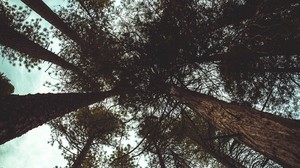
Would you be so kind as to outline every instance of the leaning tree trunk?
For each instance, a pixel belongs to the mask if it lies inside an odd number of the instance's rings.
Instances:
[[[89,137],[86,142],[83,148],[79,153],[75,159],[72,166],[70,167],[73,168],[80,168],[82,167],[82,163],[83,163],[92,145],[93,145],[94,137]]]
[[[22,53],[28,54],[29,56],[33,58],[42,60],[47,61],[62,67],[63,68],[70,70],[78,74],[82,74],[82,71],[78,68],[72,64],[66,61],[55,54],[46,49],[30,40],[25,36],[21,34],[6,24],[4,22],[0,17],[0,44],[9,47]]]
[[[28,54],[31,58],[47,61],[62,67],[62,68],[70,70],[78,75],[90,84],[92,88],[96,89],[98,88],[98,84],[93,81],[88,75],[84,74],[82,70],[74,65],[61,58],[55,54],[46,49],[30,40],[25,36],[21,34],[9,26],[5,24],[3,20],[0,17],[0,44],[4,45],[18,51],[22,53]]]
[[[171,94],[176,99],[185,104],[193,110],[198,113],[209,122],[222,131],[229,134],[238,134],[235,139],[257,151],[285,167],[300,167],[300,121],[288,119],[271,114],[258,111],[254,109],[240,106],[222,101],[210,96],[187,90],[174,86],[169,89]]]
[[[20,0],[24,3],[37,13],[46,20],[58,29],[64,34],[66,35],[75,42],[79,45],[81,46],[85,44],[84,42],[74,30],[72,29],[56,14],[41,0]]]
[[[43,124],[57,117],[62,116],[67,113],[75,110],[82,107],[101,101],[106,98],[114,95],[112,90],[107,92],[91,93],[72,93],[50,94],[46,94],[26,95],[22,96],[16,95],[0,96],[0,144],[2,144],[25,133],[30,130]]]
[[[210,155],[216,160],[224,166],[228,168],[245,168],[245,166],[240,163],[236,160],[235,160],[219,150],[216,150],[212,145],[214,144],[207,142],[209,141],[204,140],[204,138],[196,135],[197,136],[194,136],[191,134],[187,136],[189,137],[189,138],[200,146],[204,151]]]

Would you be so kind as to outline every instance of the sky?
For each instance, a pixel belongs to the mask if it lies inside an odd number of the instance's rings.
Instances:
[[[62,156],[60,151],[57,146],[52,146],[47,143],[50,139],[50,127],[47,125],[43,125],[28,132],[20,137],[14,139],[0,146],[0,168],[52,168],[55,166],[65,166],[66,162]],[[54,79],[45,72],[49,66],[48,62],[41,65],[42,70],[35,68],[30,72],[23,66],[12,66],[5,58],[0,55],[0,72],[4,73],[6,77],[10,79],[15,88],[14,94],[24,95],[29,94],[42,93],[46,93],[51,92],[51,89],[44,86],[45,81],[53,81]],[[58,5],[55,1],[47,0],[46,3],[52,8]],[[8,0],[9,3],[21,5],[20,0]],[[34,13],[29,17],[35,17],[38,15]],[[44,23],[46,27],[48,23]]]

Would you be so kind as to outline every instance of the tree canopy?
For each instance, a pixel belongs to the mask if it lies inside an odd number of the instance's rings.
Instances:
[[[279,166],[275,162],[287,166],[296,166],[296,155],[291,154],[291,160],[287,161],[272,154],[270,144],[276,146],[282,143],[267,139],[267,133],[283,130],[287,137],[297,132],[299,99],[299,65],[300,19],[299,15],[300,3],[295,0],[265,0],[199,1],[195,0],[125,1],[118,2],[89,0],[69,0],[67,6],[59,8],[55,12],[40,14],[47,20],[51,19],[45,15],[52,15],[54,20],[64,24],[56,29],[40,29],[39,20],[28,22],[24,21],[29,11],[10,7],[7,3],[1,2],[1,25],[9,27],[10,32],[17,31],[19,37],[26,37],[39,46],[32,45],[33,49],[44,47],[50,42],[48,34],[60,40],[61,53],[52,56],[61,59],[57,61],[49,61],[61,67],[56,67],[55,72],[61,81],[55,84],[49,83],[49,87],[54,87],[60,92],[103,92],[112,90],[111,99],[106,102],[116,107],[114,113],[124,118],[127,125],[137,125],[137,129],[130,128],[138,133],[141,140],[136,150],[119,148],[113,157],[126,158],[124,162],[113,162],[117,168],[120,164],[131,165],[130,154],[136,157],[144,153],[148,156],[149,163],[163,167],[193,167],[197,165],[216,165],[214,159],[226,166],[244,167],[257,166]],[[0,38],[1,52],[14,63],[16,59],[24,60],[25,65],[34,67],[44,59],[24,50],[21,44],[10,45],[5,38]],[[81,121],[77,118],[91,116],[80,110],[68,119],[77,123],[66,123],[71,128],[85,130],[85,138],[100,131],[105,124],[93,117]],[[255,144],[251,141],[256,134],[266,139]],[[299,137],[296,135],[287,143],[294,144]],[[273,124],[275,128],[262,127],[266,123]],[[257,130],[254,124],[257,120],[261,121]],[[72,34],[63,33],[72,29]],[[42,12],[41,8],[31,8]],[[93,152],[87,154],[92,159]],[[15,49],[26,54],[16,53]],[[42,49],[40,53],[49,53]],[[61,117],[56,122],[63,122]],[[62,63],[70,64],[69,68]],[[109,129],[107,133],[111,132],[115,129]],[[261,148],[256,147],[260,142]],[[270,157],[274,162],[265,157]],[[92,123],[93,129],[89,129]]]

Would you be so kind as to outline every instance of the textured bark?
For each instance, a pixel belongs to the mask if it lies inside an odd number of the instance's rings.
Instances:
[[[27,95],[21,96],[17,95],[1,96],[0,99],[0,144],[2,144],[25,133],[30,130],[43,124],[55,118],[62,116],[67,113],[75,110],[82,107],[101,101],[106,98],[114,95],[112,90],[107,92],[93,93],[73,93],[51,94],[43,94]]]
[[[288,119],[267,113],[261,112],[251,108],[242,107],[240,106],[222,101],[210,96],[187,90],[173,86],[170,92],[172,96],[192,109],[216,127],[226,133],[231,134],[240,134],[235,139],[255,150],[285,167],[300,167],[300,121]]]
[[[83,148],[78,155],[74,161],[72,166],[70,167],[73,168],[81,168],[82,166],[82,164],[84,160],[92,145],[94,140],[94,137],[89,137],[91,138],[88,138],[86,143]]]
[[[47,61],[62,67],[66,69],[71,70],[76,73],[78,74],[82,74],[81,70],[75,66],[66,61],[55,54],[46,49],[30,40],[25,36],[21,34],[9,26],[5,24],[3,20],[0,17],[0,44],[4,45],[18,51],[29,55],[30,57]]]
[[[41,0],[22,0],[23,4],[24,3],[37,13],[46,20],[58,29],[64,34],[74,41],[79,45],[81,45],[81,46],[85,44],[84,42],[74,30],[72,29],[56,14]]]

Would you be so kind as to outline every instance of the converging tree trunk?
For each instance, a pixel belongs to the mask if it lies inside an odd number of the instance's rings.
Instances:
[[[89,137],[86,142],[86,143],[81,151],[79,151],[79,153],[74,161],[72,166],[70,167],[73,168],[81,168],[85,158],[87,155],[92,145],[93,145],[94,137]]]
[[[101,101],[108,97],[113,96],[114,91],[106,91],[108,92],[90,93],[72,93],[50,94],[46,94],[24,95],[25,96],[16,95],[0,96],[0,144],[2,144],[25,133],[30,130],[43,124],[57,117],[62,116],[67,113],[88,105]]]
[[[66,35],[80,46],[84,45],[84,42],[74,30],[72,29],[56,14],[41,0],[22,0],[23,4],[24,3],[37,13],[46,20],[58,29],[64,34]]]
[[[165,162],[160,148],[157,143],[158,142],[154,142],[155,152],[156,156],[157,155],[160,167],[161,168],[166,168]]]
[[[296,120],[287,119],[269,113],[261,112],[251,108],[243,107],[230,103],[219,100],[213,97],[174,86],[172,86],[169,91],[173,97],[186,105],[199,114],[216,127],[226,133],[231,134],[238,134],[235,139],[257,151],[285,167],[300,167],[300,122]]]
[[[70,70],[78,75],[89,83],[94,89],[98,89],[98,84],[96,83],[78,67],[70,63],[53,53],[39,45],[30,40],[25,36],[21,34],[9,26],[5,24],[3,20],[2,21],[0,17],[0,44],[4,45],[20,52],[27,54],[31,57],[33,58],[42,60],[47,61],[62,67],[62,68]]]
[[[63,68],[70,70],[78,74],[83,74],[79,68],[61,58],[55,54],[46,49],[30,40],[25,36],[21,34],[6,24],[4,22],[0,17],[0,44],[6,46],[23,53],[27,54],[31,57],[33,58],[42,60],[47,61],[62,67]]]
[[[189,134],[189,138],[200,146],[201,146],[202,149],[214,158],[220,163],[224,166],[228,168],[246,168],[242,164],[235,160],[230,157],[224,153],[223,154],[220,150],[218,151],[216,150],[212,143],[208,143],[210,142],[204,140],[203,137],[201,137],[194,133],[195,134]]]

